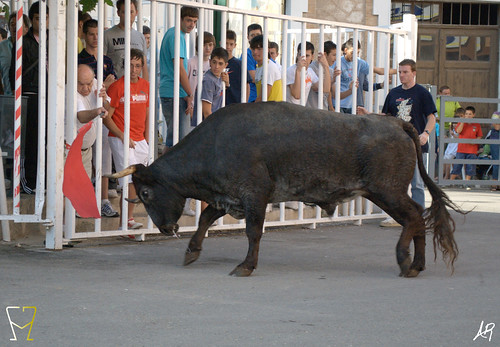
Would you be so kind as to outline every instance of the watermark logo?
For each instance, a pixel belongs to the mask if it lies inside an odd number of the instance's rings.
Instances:
[[[474,338],[473,341],[474,341],[479,337],[486,339],[487,339],[491,342],[493,331],[493,330],[495,327],[495,323],[492,322],[485,325],[484,325],[484,321],[482,321],[477,334]],[[483,327],[483,325],[484,326],[484,330]]]
[[[26,341],[34,341],[30,336],[31,331],[34,322],[37,310],[35,306],[23,306],[21,311],[20,311],[21,307],[17,306],[6,306],[6,313],[9,321],[13,336],[13,338],[10,338],[10,341],[17,341],[16,333],[14,327],[22,330],[29,326],[28,335]],[[16,320],[20,318],[27,316],[25,315],[17,314],[20,312],[25,313],[23,312],[29,312],[32,310],[33,313],[30,321],[26,324],[22,326],[14,322],[11,317],[11,312],[15,316]]]

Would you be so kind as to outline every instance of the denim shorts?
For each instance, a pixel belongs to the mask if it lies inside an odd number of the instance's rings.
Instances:
[[[453,168],[451,172],[451,174],[456,175],[460,175],[462,170],[463,165],[465,165],[465,173],[467,176],[471,176],[471,177],[476,175],[476,165],[474,164],[453,164]],[[455,159],[464,159],[468,160],[477,159],[477,155],[472,153],[463,153],[457,152]]]

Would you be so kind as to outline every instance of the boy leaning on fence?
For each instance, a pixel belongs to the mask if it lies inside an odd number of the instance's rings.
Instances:
[[[455,159],[457,152],[458,147],[458,143],[449,143],[446,148],[443,158],[446,160],[451,159]],[[455,130],[456,123],[450,123],[449,129],[448,136],[452,138],[459,138],[459,134]],[[451,171],[451,164],[444,164],[444,179],[450,179]],[[454,118],[463,118],[465,115],[465,109],[460,107],[455,112]]]
[[[225,70],[228,63],[228,53],[224,48],[218,47],[212,51],[210,59],[210,69],[205,74],[203,78],[201,93],[202,115],[203,119],[205,119],[220,108],[222,107],[222,98],[224,86],[222,82],[224,82],[226,87],[230,87],[228,74]],[[192,126],[197,126],[197,106],[195,103],[195,109]],[[197,88],[196,97],[200,91]]]
[[[181,8],[180,39],[180,43],[179,88],[179,103],[178,107],[179,119],[179,141],[191,131],[190,116],[189,116],[194,95],[194,91],[190,88],[187,71],[187,63],[188,59],[186,45],[185,35],[195,29],[198,20],[199,12],[195,7],[184,6]],[[162,40],[159,56],[160,79],[159,84],[159,92],[162,110],[167,126],[167,136],[165,145],[169,147],[173,146],[173,135],[174,79],[175,39],[175,27],[171,27],[165,34]]]
[[[459,135],[459,139],[479,139],[483,136],[480,124],[476,123],[458,123],[455,129]],[[479,144],[459,143],[458,145],[456,159],[466,159],[470,160],[477,159],[477,155]],[[465,164],[465,180],[471,180],[476,173],[476,164]],[[451,174],[451,180],[457,179],[461,171],[464,164],[454,164]],[[475,109],[472,105],[465,108],[465,118],[471,119],[475,117]],[[467,191],[471,189],[470,187],[466,187]]]
[[[110,104],[109,117],[104,120],[104,124],[109,130],[109,144],[111,148],[115,165],[117,171],[121,171],[130,165],[137,164],[147,165],[149,148],[148,147],[149,87],[148,81],[140,77],[141,72],[145,62],[145,55],[141,50],[135,49],[131,49],[130,60],[130,119],[129,160],[127,164],[124,160],[124,150],[123,146],[125,126],[125,103],[124,94],[125,84],[123,76],[110,86],[107,92],[111,99]],[[133,216],[134,204],[128,204],[128,229],[138,229],[142,227],[142,224],[135,221]],[[137,197],[134,186],[130,181],[129,177],[120,178],[120,184],[124,190],[128,183],[129,194],[129,198],[133,199]],[[122,201],[120,198],[120,213],[122,213]]]

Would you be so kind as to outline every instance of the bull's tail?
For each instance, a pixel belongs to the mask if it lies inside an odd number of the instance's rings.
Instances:
[[[422,153],[418,135],[415,129],[411,123],[404,122],[403,128],[408,135],[413,139],[416,148],[418,167],[420,174],[432,197],[432,203],[430,207],[425,210],[424,217],[426,229],[433,231],[433,241],[435,260],[437,255],[436,248],[440,249],[443,255],[443,259],[448,266],[450,266],[453,274],[454,268],[454,264],[459,252],[454,236],[455,227],[455,223],[446,207],[448,207],[461,214],[467,214],[450,200],[446,193],[441,190],[428,175],[423,164]]]

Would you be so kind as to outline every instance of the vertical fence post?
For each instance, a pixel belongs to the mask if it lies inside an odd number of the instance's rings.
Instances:
[[[46,236],[46,248],[51,249],[62,249],[63,211],[63,200],[62,189],[63,173],[64,151],[64,143],[63,139],[64,135],[65,99],[65,65],[66,41],[65,35],[66,5],[65,1],[50,0],[50,4],[51,12],[55,14],[49,22],[49,63],[48,70],[51,71],[48,82],[51,87],[48,91],[48,126],[47,131],[48,147],[47,184],[48,189],[47,200],[47,217],[52,223],[48,225]],[[43,22],[45,17],[41,16]]]
[[[23,26],[23,0],[17,0],[16,38],[15,53],[16,51],[15,68],[15,119],[14,123],[15,127],[14,150],[14,158],[13,203],[13,215],[19,215],[20,211],[20,176],[21,154],[21,135],[22,101],[22,95],[21,91],[22,85],[22,60]]]
[[[227,12],[222,10],[221,15],[221,35],[220,46],[226,49],[226,32]],[[226,103],[226,86],[225,82],[222,82],[222,87],[223,85],[222,91],[223,95],[222,96],[222,106],[220,107],[225,107]]]
[[[337,33],[337,40],[336,61],[335,68],[341,70],[341,54],[342,48],[341,50],[342,44],[342,31],[341,27],[336,27]],[[335,85],[335,103],[334,107],[336,112],[340,112],[340,105],[341,99],[340,101],[341,87],[341,75],[336,76]]]
[[[193,90],[191,92],[196,94],[196,100],[195,100],[197,108],[197,126],[201,123],[203,119],[202,106],[201,98],[203,77],[203,66],[204,36],[204,32],[202,29],[205,25],[205,9],[201,8],[199,10],[199,17],[197,25],[198,29],[198,33],[197,42],[198,50],[197,54],[198,58],[197,67],[198,71],[197,78],[197,91]],[[181,117],[181,115],[178,116]]]
[[[354,29],[353,38],[353,43],[352,78],[353,82],[354,80],[352,91],[352,99],[351,108],[352,106],[351,112],[352,114],[356,114],[357,104],[358,103],[357,96],[357,92],[359,88],[362,88],[362,86],[356,86],[356,82],[358,79],[358,39],[359,33],[358,29]]]
[[[38,102],[38,147],[37,182],[35,200],[35,213],[37,216],[41,216],[45,199],[45,186],[46,142],[46,129],[47,125],[46,118],[46,109],[47,99],[46,95],[47,75],[47,39],[46,2],[45,0],[40,1],[40,16],[39,49]],[[65,35],[65,26],[61,33]]]
[[[389,90],[389,77],[390,59],[391,39],[390,33],[386,33],[386,45],[385,50],[387,59],[385,60],[384,69],[384,95],[387,95]]]
[[[248,16],[245,14],[242,21],[242,46],[241,67],[242,65],[241,72],[241,99],[242,103],[246,103],[248,101],[247,96],[247,72],[248,74],[247,65],[247,53],[248,41],[245,34],[247,32],[248,20]]]
[[[301,81],[300,100],[300,104],[303,106],[307,105],[306,104],[305,88],[306,74],[306,68],[301,68]],[[302,22],[301,25],[301,50],[299,59],[306,56],[306,26],[306,22]]]
[[[67,10],[66,36],[67,40],[67,75],[66,98],[66,110],[67,112],[65,132],[68,143],[71,144],[76,135],[76,115],[77,109],[76,105],[77,91],[75,90],[77,83],[77,53],[78,47],[77,43],[78,31],[78,5],[76,0],[69,0]],[[65,239],[71,239],[75,230],[75,210],[69,199],[65,198],[64,235]]]
[[[95,186],[96,202],[100,212],[101,203],[102,183],[102,149],[103,135],[102,137],[103,124],[102,119],[98,119],[96,129],[95,154],[96,154],[95,161]],[[103,83],[103,54],[104,56],[103,50],[105,19],[105,8],[104,0],[98,0],[98,45],[97,52],[98,50],[97,69],[97,76],[95,76],[97,80],[97,88],[99,91]],[[100,217],[99,219],[95,219],[95,223],[94,228],[95,232],[100,232],[102,227],[101,223],[102,221]],[[102,98],[97,98],[97,106],[102,107],[103,103]]]
[[[318,78],[319,76],[318,93],[318,107],[319,109],[323,109],[324,99],[324,88],[323,83],[324,73],[328,73],[329,75],[329,71],[324,71],[322,64],[318,64],[319,73]],[[319,38],[319,46],[317,50],[319,52],[323,52],[323,54],[325,54],[324,49],[324,26],[322,23],[319,28],[320,29]]]
[[[130,32],[130,23],[131,19],[130,14],[131,0],[125,0],[125,10],[124,51],[124,76],[123,74],[124,82],[124,127],[123,150],[123,157],[124,167],[128,167],[129,161],[130,129],[130,100],[131,96],[130,91]],[[128,230],[128,204],[127,199],[129,195],[128,186],[128,176],[123,181],[121,198],[122,206],[121,216],[120,216],[122,223],[122,230]]]
[[[374,70],[374,34],[372,30],[367,33],[367,48],[368,46],[367,58],[369,67],[368,82],[368,95],[366,99],[365,107],[366,107],[369,113],[374,112],[373,105],[373,98]]]
[[[172,124],[173,132],[173,145],[177,144],[179,140],[179,118],[180,116],[179,111],[180,77],[180,57],[180,34],[181,36],[180,27],[180,13],[181,7],[178,3],[175,6],[174,22],[175,20],[174,47],[174,75],[173,108],[173,120]]]
[[[283,101],[286,101],[287,89],[287,75],[288,49],[288,44],[289,46],[288,37],[288,30],[289,20],[282,20],[282,42],[281,53],[282,51],[281,59],[281,63],[282,71],[281,69],[282,85],[282,93]]]
[[[264,24],[263,29],[263,61],[262,68],[261,91],[261,97],[263,102],[267,101],[268,97],[267,93],[268,77],[268,36],[269,38],[268,29],[268,18],[266,16],[263,23]]]
[[[156,127],[155,129],[156,121],[157,97],[156,89],[157,75],[156,69],[157,57],[157,26],[158,3],[156,0],[152,0],[150,4],[150,34],[151,32],[150,40],[150,55],[149,78],[150,82],[149,105],[149,135],[148,133],[149,144],[148,165],[153,162],[156,155],[156,149],[155,145],[156,141],[152,140],[156,137]],[[150,217],[148,215],[147,229],[151,232],[153,228],[153,223]]]

